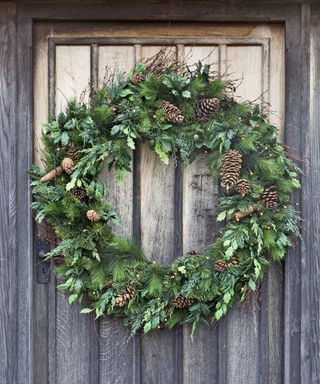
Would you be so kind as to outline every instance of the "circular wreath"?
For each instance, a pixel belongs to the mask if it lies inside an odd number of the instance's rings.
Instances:
[[[230,308],[237,297],[243,301],[256,290],[270,261],[284,259],[286,247],[292,245],[291,235],[299,235],[299,217],[289,202],[291,190],[301,187],[297,178],[299,170],[277,139],[277,128],[269,122],[263,111],[259,107],[248,102],[239,103],[233,98],[234,84],[210,71],[210,66],[199,63],[191,68],[161,53],[137,65],[128,75],[114,74],[91,96],[89,103],[69,99],[66,110],[44,124],[42,140],[45,171],[34,165],[31,170],[34,201],[31,207],[37,211],[36,221],[45,220],[53,229],[60,242],[47,256],[55,261],[57,277],[64,279],[59,288],[70,293],[69,304],[76,301],[88,303],[82,313],[95,311],[96,317],[106,315],[124,317],[134,332],[141,330],[145,332],[165,326],[170,328],[179,323],[193,323],[193,331],[199,322],[207,322],[208,317],[218,321]],[[178,258],[168,267],[149,261],[135,241],[115,236],[110,227],[111,222],[119,224],[119,217],[110,204],[105,183],[97,178],[104,163],[116,170],[118,181],[129,170],[136,142],[147,142],[166,165],[169,161],[191,163],[200,150],[208,152],[208,164],[214,180],[220,180],[219,214],[216,219],[224,223],[214,244],[207,247],[203,254],[192,252]]]

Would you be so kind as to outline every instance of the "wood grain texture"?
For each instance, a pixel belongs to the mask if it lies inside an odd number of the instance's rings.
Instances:
[[[217,186],[213,186],[212,177],[207,166],[207,154],[202,154],[197,156],[195,161],[184,169],[183,178],[183,250],[184,254],[191,250],[201,253],[205,247],[213,242],[214,238],[218,231],[218,223],[216,222],[217,202],[218,195]],[[183,384],[200,384],[204,383],[204,377],[211,378],[211,383],[218,383],[218,328],[211,325],[209,327],[201,326],[196,332],[191,341],[191,329],[188,325],[184,327],[183,374]]]
[[[314,384],[320,382],[320,329],[319,282],[320,268],[319,245],[320,217],[319,194],[320,177],[319,170],[319,146],[320,142],[319,131],[320,118],[319,107],[319,88],[320,78],[319,65],[320,61],[318,36],[319,32],[320,10],[319,6],[312,8],[308,5],[304,5],[302,9],[302,55],[303,60],[302,75],[302,128],[301,133],[303,153],[305,158],[302,196],[302,209],[304,221],[301,267],[301,299],[301,382],[308,382]]]
[[[301,243],[298,241],[294,248],[288,249],[286,253],[285,269],[284,316],[284,384],[297,384],[301,382],[301,357],[300,353],[301,343],[301,260]],[[302,99],[301,94],[301,77],[302,73],[301,52],[301,16],[300,14],[295,17],[290,18],[286,25],[286,50],[287,56],[286,67],[286,121],[284,142],[290,147],[290,153],[299,157],[301,153],[301,136],[304,125],[302,127],[301,103]],[[300,206],[301,202],[300,192],[296,192],[292,198],[292,203]]]
[[[130,338],[130,332],[124,325],[122,319],[110,319],[106,318],[99,321],[99,382],[105,384],[125,384],[133,381],[135,368],[134,361],[134,351],[136,338]],[[133,201],[132,197],[133,183],[133,174],[129,171],[125,176],[124,180],[121,184],[116,181],[115,172],[104,169],[100,176],[107,184],[110,200],[112,205],[121,217],[122,227],[113,226],[114,233],[131,238],[133,229]],[[98,75],[99,83],[104,81],[105,76],[113,74],[115,70],[119,72],[131,70],[134,62],[134,54],[132,46],[104,46],[98,48],[99,55],[98,64]]]
[[[141,241],[144,252],[149,259],[168,265],[174,260],[174,169],[173,165],[166,166],[162,163],[154,152],[144,145],[141,152],[141,174],[140,178],[141,188]],[[162,330],[142,337],[141,342],[142,350],[141,383],[148,384],[164,383],[171,384],[175,383],[175,339],[169,330]]]
[[[91,317],[80,314],[80,309],[78,305],[70,306],[67,302],[67,298],[57,291],[56,304],[56,382],[60,384],[73,382],[78,383],[89,383],[98,381],[98,331],[95,330],[93,321]],[[55,69],[55,104],[57,113],[61,111],[65,107],[67,99],[74,97],[81,97],[84,101],[88,100],[89,95],[90,67],[90,46],[77,47],[67,46],[57,46],[55,57],[56,62]],[[88,90],[85,94],[81,94],[84,89]]]
[[[56,344],[57,342],[56,353],[56,384],[62,384],[77,383],[81,384],[96,383],[97,379],[92,380],[92,370],[95,369],[95,363],[91,358],[95,351],[93,347],[91,338],[95,336],[96,342],[98,339],[97,330],[93,333],[98,323],[94,321],[93,317],[89,316],[83,316],[80,312],[81,308],[77,304],[70,307],[66,297],[61,293],[57,293]]]
[[[1,212],[0,233],[0,328],[0,352],[1,356],[0,377],[0,382],[18,382],[18,366],[17,359],[18,353],[16,328],[17,330],[19,313],[17,307],[18,297],[17,268],[16,245],[16,201],[15,197],[16,189],[16,159],[15,155],[16,133],[15,116],[16,112],[16,63],[15,40],[16,32],[14,7],[8,4],[2,4],[0,8],[0,39],[1,43],[0,56],[0,85],[1,89],[0,102],[0,205]],[[25,319],[28,326],[26,315]]]
[[[56,112],[57,114],[64,109],[69,99],[75,97],[84,101],[84,102],[88,101],[90,92],[90,55],[90,46],[84,46],[78,47],[72,46],[56,46],[55,85],[55,93],[56,101],[55,99]]]

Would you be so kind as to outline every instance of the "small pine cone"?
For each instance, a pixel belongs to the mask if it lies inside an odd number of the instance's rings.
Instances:
[[[91,209],[92,210],[88,210],[86,214],[87,218],[91,221],[99,221],[101,217],[100,216],[95,210]]]
[[[120,110],[120,109],[118,105],[114,105],[112,108],[112,112],[115,114],[118,114]]]
[[[251,193],[251,186],[249,181],[244,179],[239,179],[236,185],[236,188],[237,192],[243,196],[245,196]]]
[[[271,183],[266,186],[265,185],[264,191],[262,195],[262,199],[264,203],[265,206],[270,209],[277,207],[279,201],[278,200],[278,193],[276,189],[276,186],[272,183]]]
[[[228,267],[237,266],[238,264],[238,260],[234,255],[234,258],[233,256],[231,260],[228,264]]]
[[[238,181],[241,168],[242,160],[242,156],[238,151],[234,150],[229,150],[222,156],[221,161],[220,169],[221,179],[221,186],[227,189],[227,191],[233,187]]]
[[[215,270],[220,272],[227,268],[228,264],[225,260],[220,259],[218,260],[214,263],[214,266]]]
[[[212,116],[213,115],[219,110],[220,102],[218,98],[208,98],[204,99],[199,99],[196,105],[196,115],[199,120],[205,120]]]
[[[67,157],[68,157],[74,161],[79,160],[81,157],[81,152],[79,150],[75,149],[73,145],[68,145],[66,153]]]
[[[78,187],[76,188],[72,191],[73,196],[77,199],[81,201],[84,201],[86,197],[86,193],[84,189]]]
[[[141,83],[145,80],[145,76],[141,73],[135,73],[131,78],[131,82],[135,85],[137,85]]]
[[[198,253],[194,250],[189,250],[191,251],[187,252],[187,255],[190,256],[196,256],[200,254]]]
[[[69,175],[72,173],[74,166],[74,162],[71,158],[67,157],[62,160],[62,166],[64,171]]]
[[[178,124],[183,122],[184,118],[180,109],[167,101],[163,103],[161,107],[166,113],[166,120],[169,122],[176,123]]]
[[[129,286],[124,293],[119,293],[116,297],[115,302],[115,306],[118,307],[122,307],[128,304],[131,299],[132,299],[134,291],[134,287],[130,286]]]
[[[180,295],[179,296],[175,298],[172,302],[172,306],[180,309],[188,307],[194,303],[194,299],[183,297],[185,296]]]

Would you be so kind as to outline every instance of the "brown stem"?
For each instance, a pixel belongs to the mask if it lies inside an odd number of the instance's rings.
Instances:
[[[250,206],[247,211],[244,212],[240,211],[236,212],[234,216],[236,221],[240,221],[243,218],[249,215],[254,212],[257,208],[254,204]]]

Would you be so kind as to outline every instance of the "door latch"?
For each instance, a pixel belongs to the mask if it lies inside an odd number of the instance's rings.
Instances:
[[[51,278],[51,262],[47,260],[45,260],[46,254],[50,251],[51,247],[49,242],[41,240],[36,240],[36,274],[37,282],[41,284],[47,284],[50,282]]]

